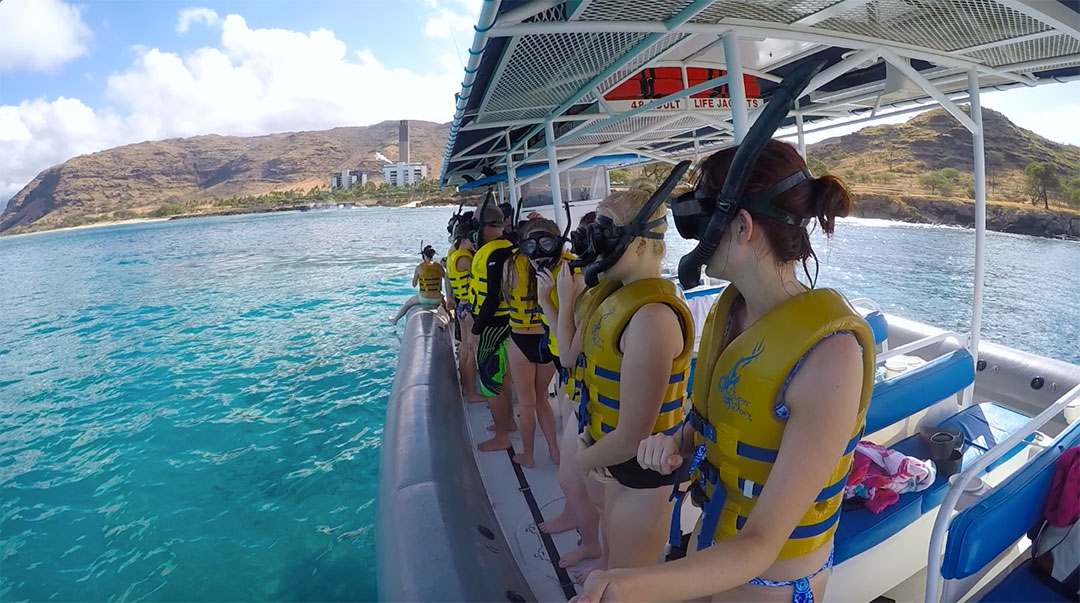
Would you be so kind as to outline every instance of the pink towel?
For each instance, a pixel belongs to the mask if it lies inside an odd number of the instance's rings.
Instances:
[[[901,494],[909,492],[918,492],[927,488],[934,482],[936,475],[933,463],[912,457],[867,441],[860,441],[855,448],[852,468],[847,481],[844,495],[844,499],[859,498],[864,499],[866,508],[877,515],[888,506],[896,502]]]
[[[1044,515],[1050,524],[1057,527],[1067,527],[1075,523],[1080,516],[1080,445],[1064,451],[1056,461],[1055,470],[1049,495],[1044,510]]]

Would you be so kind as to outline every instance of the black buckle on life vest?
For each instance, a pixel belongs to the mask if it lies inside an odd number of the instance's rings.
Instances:
[[[716,442],[716,431],[715,427],[697,413],[696,409],[691,409],[686,418],[687,421],[695,431],[702,434],[706,439],[715,444]]]

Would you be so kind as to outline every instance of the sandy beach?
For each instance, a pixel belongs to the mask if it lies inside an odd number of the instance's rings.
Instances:
[[[129,224],[156,222],[168,220],[170,218],[164,217],[162,218],[139,218],[127,220],[110,221],[106,221],[70,227],[66,227],[40,231],[7,235],[0,235],[8,237],[20,237],[47,234],[68,231],[98,228]]]

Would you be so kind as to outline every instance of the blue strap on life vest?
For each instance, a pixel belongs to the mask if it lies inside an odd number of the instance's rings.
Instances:
[[[675,504],[672,513],[669,535],[669,543],[671,547],[676,548],[681,544],[682,533],[681,524],[681,507],[688,490],[679,490],[679,484],[681,480],[677,478],[673,485],[673,491],[668,501],[674,500]],[[701,444],[696,450],[687,475],[691,475],[700,465],[705,458],[706,450],[705,444]]]
[[[726,499],[726,490],[721,484],[717,483],[712,496],[706,503],[703,509],[702,527],[698,537],[698,543],[697,550],[700,551],[709,547],[713,542],[714,537]]]

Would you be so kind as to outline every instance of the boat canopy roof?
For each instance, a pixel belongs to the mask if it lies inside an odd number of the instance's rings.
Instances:
[[[784,75],[802,62],[822,60],[827,64],[784,125],[802,125],[843,117],[877,118],[921,109],[936,101],[964,122],[956,105],[966,103],[973,79],[981,90],[1025,86],[1080,78],[1080,0],[484,0],[450,133],[440,179],[442,185],[476,184],[493,173],[537,165],[542,173],[552,159],[568,168],[611,152],[670,162],[731,142],[767,101]],[[729,85],[741,72],[743,85]]]

